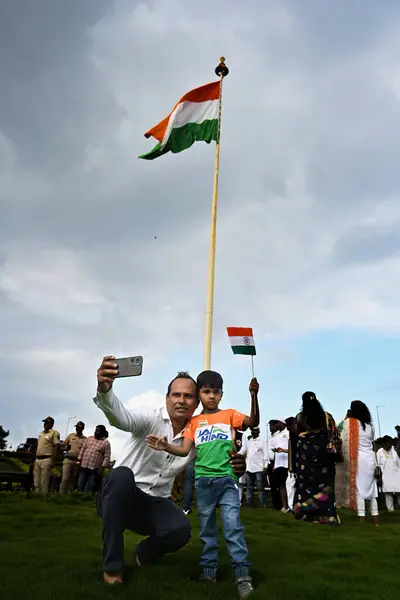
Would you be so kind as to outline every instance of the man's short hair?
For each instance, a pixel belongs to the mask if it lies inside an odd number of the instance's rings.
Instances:
[[[380,443],[385,443],[390,442],[393,446],[393,438],[391,436],[387,435],[383,436],[380,441],[382,442]]]
[[[200,373],[197,378],[197,391],[203,388],[209,387],[218,390],[223,390],[223,380],[222,376],[218,373],[210,370],[207,370]]]
[[[192,381],[196,388],[196,382],[193,377],[190,376],[189,372],[185,371],[179,371],[177,375],[169,384],[167,390],[167,396],[169,396],[170,395],[172,386],[175,381],[181,379],[188,379]]]

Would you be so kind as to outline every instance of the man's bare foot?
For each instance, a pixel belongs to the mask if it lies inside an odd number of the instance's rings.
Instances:
[[[123,582],[122,575],[119,573],[110,573],[104,572],[103,577],[105,583],[109,585],[120,584],[124,583]]]

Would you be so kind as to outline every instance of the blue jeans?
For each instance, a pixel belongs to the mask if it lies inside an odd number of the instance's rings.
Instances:
[[[240,508],[239,489],[237,484],[230,476],[215,478],[201,477],[196,480],[196,488],[197,504],[200,521],[200,537],[203,547],[200,564],[203,568],[203,573],[209,577],[215,577],[218,565],[218,530],[216,514],[216,507],[220,506],[223,528],[223,533],[231,560],[232,567],[235,571],[237,577],[244,577],[248,575],[250,564],[248,560],[248,551],[244,536],[244,529],[240,520]]]
[[[187,511],[191,509],[193,498],[195,472],[194,471],[194,461],[189,463],[189,464],[186,470],[186,475],[184,488],[183,501],[183,510]]]
[[[246,472],[247,498],[247,504],[251,506],[253,505],[254,488],[256,487],[258,492],[261,506],[265,507],[266,503],[266,498],[264,488],[264,476],[263,472],[256,472],[254,473]]]
[[[101,476],[93,469],[81,467],[78,474],[77,490],[81,492],[93,493],[98,491],[100,487],[101,481]]]

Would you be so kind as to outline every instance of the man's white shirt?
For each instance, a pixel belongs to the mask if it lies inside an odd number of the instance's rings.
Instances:
[[[163,451],[157,451],[150,448],[145,441],[146,436],[150,434],[160,437],[167,437],[168,442],[177,445],[182,445],[182,432],[174,437],[172,424],[166,406],[154,409],[146,407],[130,410],[123,405],[112,390],[104,394],[100,393],[93,399],[95,404],[103,411],[110,425],[131,434],[125,445],[121,458],[115,462],[114,468],[124,466],[130,468],[134,473],[136,485],[145,493],[154,496],[166,498],[170,496],[176,476],[183,471],[196,454],[194,448],[186,458],[173,456]]]
[[[266,442],[261,440],[259,437],[255,439],[246,435],[243,435],[242,440],[242,446],[239,453],[246,456],[246,464],[247,462],[246,470],[250,473],[262,472],[264,468],[266,468],[268,464],[268,451]]]
[[[275,460],[274,469],[280,468],[281,467],[288,468],[288,453],[281,453],[273,452],[273,448],[274,449],[282,448],[280,449],[288,450],[289,446],[289,432],[286,428],[282,431],[277,431],[272,435],[270,439],[269,450],[269,457],[271,461]]]

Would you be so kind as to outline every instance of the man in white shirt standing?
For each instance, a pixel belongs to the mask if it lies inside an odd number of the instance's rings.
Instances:
[[[259,428],[252,428],[250,436],[243,435],[241,449],[239,453],[244,455],[247,459],[246,481],[247,491],[247,504],[253,507],[253,502],[254,488],[256,487],[259,495],[260,505],[266,507],[266,497],[264,487],[264,469],[266,469],[268,464],[268,456],[266,443],[260,439],[260,432]]]
[[[272,435],[270,445],[270,460],[274,462],[273,471],[272,471],[274,483],[279,489],[282,506],[282,512],[289,512],[286,486],[286,482],[288,475],[288,463],[289,433],[284,419],[274,419],[269,422]]]
[[[194,457],[194,450],[186,457],[176,457],[163,452],[154,452],[144,441],[149,434],[167,438],[170,443],[178,445],[182,443],[182,431],[198,405],[196,382],[187,372],[180,372],[169,384],[166,397],[166,406],[156,409],[146,407],[130,410],[122,404],[111,389],[118,372],[114,356],[106,356],[97,372],[98,388],[94,402],[103,412],[111,425],[131,434],[123,454],[116,462],[98,497],[98,511],[103,521],[104,567],[104,581],[109,584],[121,583],[124,564],[124,530],[128,529],[147,537],[136,547],[135,560],[139,567],[147,566],[165,554],[177,551],[189,542],[191,531],[189,521],[180,508],[170,498],[174,481],[177,475],[182,472]],[[243,457],[235,455],[230,460],[236,473],[242,475],[246,469]]]

